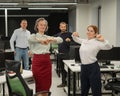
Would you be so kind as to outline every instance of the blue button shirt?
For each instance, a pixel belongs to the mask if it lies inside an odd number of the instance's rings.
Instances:
[[[30,35],[30,31],[26,30],[28,29],[25,30],[21,28],[19,28],[13,31],[15,32],[13,33],[11,38],[10,41],[10,46],[12,51],[14,51],[15,47],[14,49],[14,46],[22,48],[27,48],[28,46],[28,39]],[[15,44],[17,45],[14,45]]]

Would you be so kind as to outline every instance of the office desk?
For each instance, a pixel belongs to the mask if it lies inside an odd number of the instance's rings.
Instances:
[[[25,79],[29,78],[33,76],[32,71],[28,70],[23,70],[22,77]],[[0,84],[4,85],[3,86],[3,96],[5,96],[5,88],[6,78],[5,74],[1,76],[0,77]]]
[[[67,73],[68,71],[68,87],[67,92],[68,90],[68,96],[70,96],[70,91],[71,85],[70,87],[71,83],[70,85],[71,75],[71,71],[73,74],[73,96],[76,96],[76,74],[74,73],[77,73],[81,71],[81,69],[80,64],[76,64],[75,61],[76,60],[63,60],[63,61],[66,66],[66,68],[65,66]],[[113,68],[115,69],[111,68],[111,66],[108,66],[108,68],[102,68],[100,69],[102,74],[103,71],[103,73],[107,72],[105,73],[112,72],[120,72],[120,67],[115,67]],[[73,64],[74,64],[74,65],[73,66]]]

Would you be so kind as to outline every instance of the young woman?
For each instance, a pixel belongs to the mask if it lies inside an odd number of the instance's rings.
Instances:
[[[97,59],[96,57],[98,52],[101,50],[108,50],[112,48],[112,45],[109,44],[107,40],[105,40],[103,36],[99,34],[98,33],[98,29],[95,25],[91,25],[87,27],[87,39],[81,39],[79,36],[78,32],[73,32],[72,36],[74,41],[80,44],[81,44],[81,46],[79,50],[80,54],[81,62],[82,63],[81,66],[81,96],[88,96],[89,89],[91,88],[93,96],[101,96],[101,77],[100,68],[98,64]]]

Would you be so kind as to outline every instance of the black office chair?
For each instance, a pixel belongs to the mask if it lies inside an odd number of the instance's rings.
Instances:
[[[33,96],[33,90],[28,87],[27,83],[26,83],[21,75],[20,71],[21,63],[18,61],[11,60],[7,60],[5,61],[6,71],[6,81],[8,86],[9,96]]]
[[[104,86],[106,90],[112,90],[112,96],[114,96],[116,94],[120,93],[120,78],[116,77],[112,77],[114,78],[111,78],[107,80],[107,84]]]
[[[33,96],[40,96],[41,94],[48,93],[48,96],[51,96],[51,92],[47,91],[40,91],[42,92],[38,92]]]

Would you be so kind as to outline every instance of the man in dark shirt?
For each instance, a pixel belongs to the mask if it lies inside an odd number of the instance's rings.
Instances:
[[[69,53],[70,47],[70,43],[72,40],[71,34],[73,33],[71,33],[66,31],[67,29],[67,24],[65,22],[61,22],[59,26],[59,29],[62,31],[54,36],[60,36],[63,40],[63,42],[58,45],[58,53],[59,51],[58,56],[58,63],[61,71],[62,79],[62,83],[56,87],[65,87],[66,85],[66,76],[67,74],[64,68],[64,65],[63,60],[68,59],[69,59]]]

